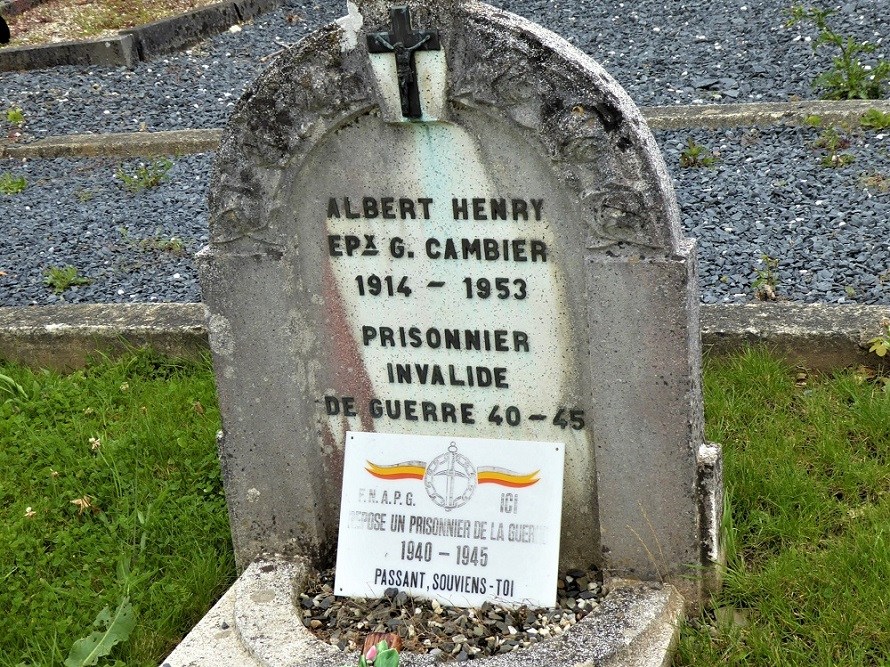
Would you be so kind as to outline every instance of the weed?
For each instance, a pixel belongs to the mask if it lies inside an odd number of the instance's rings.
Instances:
[[[29,397],[25,389],[11,377],[0,373],[0,391],[10,396],[5,402],[11,402],[15,400],[28,400]]]
[[[878,109],[870,109],[860,118],[860,123],[863,128],[877,130],[890,129],[890,112],[883,112]]]
[[[146,250],[152,250],[162,252],[166,252],[177,255],[183,253],[185,249],[185,243],[181,238],[174,236],[168,238],[158,235],[151,238],[141,240],[141,246]]]
[[[756,277],[751,286],[755,291],[755,298],[762,301],[776,301],[778,281],[777,271],[779,264],[779,260],[766,254],[761,254],[761,261],[764,267],[755,269]]]
[[[878,356],[884,358],[890,351],[890,319],[886,318],[882,318],[880,324],[882,331],[880,335],[868,341],[870,345],[869,352],[873,352]]]
[[[862,174],[859,179],[860,186],[871,193],[886,193],[890,192],[890,178],[879,172],[873,172],[868,174]]]
[[[137,240],[129,231],[127,227],[123,226],[119,226],[117,229],[120,235],[123,242],[129,246],[133,246],[137,244]]]
[[[106,606],[99,614],[92,625],[99,629],[92,632],[88,636],[75,641],[64,663],[65,667],[85,667],[91,665],[96,665],[99,659],[108,655],[116,644],[127,640],[135,627],[136,619],[132,605],[127,597],[124,597],[114,614],[110,610],[110,606]]]
[[[855,158],[852,154],[839,152],[850,146],[850,140],[845,136],[840,134],[833,126],[824,130],[813,144],[813,148],[826,150],[828,152],[820,158],[820,166],[828,168],[838,168],[847,166],[853,162]]]
[[[804,122],[805,126],[816,128],[821,127],[822,123],[822,119],[820,116],[811,114],[805,117]]]
[[[849,139],[838,132],[836,128],[832,127],[824,130],[813,144],[814,148],[820,148],[825,149],[831,152],[836,152],[849,147],[850,143]]]
[[[820,166],[827,168],[842,168],[850,165],[855,161],[855,157],[851,154],[847,153],[837,154],[832,153],[824,156],[820,160]]]
[[[23,125],[25,121],[24,113],[21,108],[15,107],[10,107],[6,112],[6,121],[11,125],[19,127]]]
[[[27,182],[24,176],[14,176],[9,173],[0,174],[0,194],[9,195],[19,194],[27,188]]]
[[[50,267],[44,271],[44,284],[51,288],[58,294],[63,292],[73,286],[81,286],[90,284],[94,281],[86,277],[78,275],[78,271],[76,267],[69,265],[62,267]]]
[[[687,146],[682,151],[680,157],[680,166],[684,168],[711,167],[717,162],[719,155],[715,152],[711,152],[705,147],[697,143],[690,137],[687,141]]]
[[[124,242],[132,248],[141,250],[144,252],[152,251],[159,252],[165,252],[177,255],[184,254],[186,245],[184,240],[177,236],[166,237],[159,228],[153,237],[138,239],[131,234],[127,228],[122,226],[117,229]]]
[[[172,161],[166,158],[159,158],[147,163],[140,163],[132,173],[125,171],[121,166],[116,173],[116,177],[122,181],[127,190],[133,193],[138,193],[145,189],[157,186],[167,178],[169,172],[173,165]]]
[[[830,45],[840,50],[840,55],[834,58],[832,68],[818,75],[813,81],[813,85],[824,90],[823,98],[835,100],[852,99],[881,99],[884,95],[885,83],[890,77],[890,61],[880,59],[873,65],[862,64],[860,55],[873,53],[877,45],[867,42],[860,42],[849,36],[845,37],[833,31],[827,23],[832,11],[796,4],[788,11],[790,17],[786,25],[791,26],[800,23],[812,23],[818,30],[818,37],[813,43],[813,49],[817,50],[820,45]]]
[[[81,188],[75,191],[75,195],[78,201],[82,203],[85,203],[93,199],[94,193],[90,189],[86,188]]]

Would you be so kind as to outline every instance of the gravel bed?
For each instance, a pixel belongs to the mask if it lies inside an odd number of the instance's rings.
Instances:
[[[703,302],[712,303],[753,300],[753,283],[768,270],[778,297],[807,302],[888,304],[890,254],[889,133],[866,132],[852,138],[853,164],[837,169],[819,167],[820,152],[810,147],[821,131],[813,128],[656,133],[676,183],[686,234],[698,238]],[[114,173],[122,166],[118,161],[95,159],[0,161],[0,172],[26,176],[29,188],[19,195],[0,195],[0,274],[0,305],[100,302],[200,301],[200,291],[191,255],[207,241],[206,191],[212,154],[177,158],[165,184],[129,194]],[[787,0],[713,0],[697,3],[531,0],[500,0],[495,3],[553,29],[599,60],[641,105],[708,102],[777,101],[814,96],[809,81],[830,59],[828,53],[813,55],[810,28],[785,27]],[[139,65],[134,69],[69,67],[19,73],[0,73],[0,112],[14,105],[24,111],[23,142],[51,134],[221,127],[244,86],[267,65],[267,57],[344,12],[340,0],[316,4],[309,0],[289,0],[280,8],[244,25],[242,29],[213,37],[187,51]],[[866,0],[838,5],[832,24],[839,32],[878,43],[877,57],[887,57],[890,26],[882,1]],[[678,168],[679,154],[689,137],[722,155],[714,168]],[[43,282],[46,269],[71,265],[93,282],[57,293]],[[132,171],[139,162],[131,159],[122,168]],[[10,130],[0,113],[0,131]]]
[[[397,633],[403,641],[403,650],[430,654],[442,660],[466,661],[498,654],[508,653],[561,634],[596,608],[605,593],[599,582],[596,569],[589,570],[570,570],[559,577],[557,584],[557,606],[553,608],[506,608],[487,602],[477,609],[444,606],[437,602],[411,598],[403,591],[392,588],[381,599],[358,599],[333,596],[334,571],[327,570],[319,574],[307,591],[299,596],[303,624],[322,640],[345,651],[359,650],[369,633]]]
[[[815,96],[810,84],[816,74],[831,64],[831,51],[812,52],[813,28],[805,26],[785,27],[791,0],[714,0],[684,3],[661,0],[569,0],[497,0],[494,4],[535,21],[560,34],[594,57],[624,86],[640,106],[713,102],[786,101],[794,96],[809,98]],[[263,59],[345,12],[345,0],[289,0],[280,8],[244,25],[242,30],[214,36],[188,51],[138,65],[134,68],[66,67],[19,73],[0,73],[0,111],[14,105],[23,109],[27,122],[26,133],[35,138],[52,134],[221,127],[243,89],[268,64]],[[890,58],[890,23],[885,0],[862,0],[840,4],[830,23],[839,33],[877,43],[876,57]]]
[[[829,151],[813,147],[826,130],[810,128],[738,128],[730,130],[656,133],[676,186],[684,234],[697,239],[702,302],[709,303],[738,303],[755,299],[755,282],[769,272],[777,298],[801,302],[890,304],[890,133],[861,132],[849,137],[850,146],[836,154],[852,156],[853,162],[841,169],[821,166]],[[714,167],[679,168],[680,156],[689,139],[720,154]],[[778,262],[774,269],[767,264]]]
[[[135,175],[141,160],[89,159],[59,159],[18,162],[0,159],[0,174],[7,172],[26,177],[28,188],[17,195],[0,195],[0,220],[4,220],[0,248],[0,288],[0,306],[43,305],[59,303],[200,302],[200,291],[192,257],[208,240],[206,192],[213,155],[207,154],[176,158],[161,185],[130,193],[116,174],[120,171]],[[78,269],[78,274],[92,281],[89,285],[72,287],[59,294],[44,283],[46,270],[70,265]]]
[[[804,302],[890,304],[890,132],[858,132],[850,137],[851,145],[843,151],[855,160],[844,168],[827,168],[820,164],[827,151],[812,147],[824,130],[813,128],[741,128],[715,131],[659,131],[656,135],[676,184],[685,233],[698,239],[701,298],[704,303],[735,303],[755,300],[755,280],[769,270],[778,298]],[[0,306],[98,302],[197,302],[201,297],[192,255],[208,241],[206,191],[213,155],[205,154],[177,158],[164,183],[137,193],[127,192],[116,172],[135,172],[140,160],[72,159],[0,161],[0,171],[24,176],[29,185],[21,194],[0,196],[0,219],[5,220],[0,254]],[[44,283],[45,270],[70,265],[94,282],[58,294]],[[713,167],[680,168],[680,156],[689,139],[720,156]],[[765,256],[778,261],[774,270],[768,267]]]

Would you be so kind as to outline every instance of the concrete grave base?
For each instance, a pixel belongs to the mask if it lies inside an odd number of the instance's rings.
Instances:
[[[272,558],[252,563],[224,596],[163,663],[162,667],[217,667],[222,664],[242,667],[336,667],[357,665],[358,652],[345,653],[317,639],[303,626],[295,600],[306,586],[309,574],[308,562],[300,559],[287,561]],[[610,593],[593,612],[563,634],[513,653],[474,660],[481,667],[517,667],[531,664],[552,667],[660,667],[668,665],[683,615],[683,599],[671,585],[612,580]],[[424,667],[439,663],[434,656],[402,652],[400,661],[403,667]]]

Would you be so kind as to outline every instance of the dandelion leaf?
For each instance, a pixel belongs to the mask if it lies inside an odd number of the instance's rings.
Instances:
[[[374,661],[374,667],[399,667],[399,655],[397,651],[393,649],[388,649],[378,653],[378,654]]]
[[[128,639],[136,623],[135,613],[128,597],[124,597],[116,611],[112,614],[107,606],[99,613],[93,625],[99,629],[74,643],[68,657],[64,663],[65,667],[86,667],[96,665],[99,659],[108,655],[115,645]]]

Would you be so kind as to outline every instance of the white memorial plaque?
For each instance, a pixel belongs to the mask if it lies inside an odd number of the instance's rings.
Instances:
[[[381,597],[388,588],[396,588],[413,596],[434,599],[454,606],[473,607],[489,601],[507,605],[555,606],[561,520],[564,455],[564,443],[435,436],[401,435],[367,432],[347,433],[335,585],[336,595],[359,597]]]

